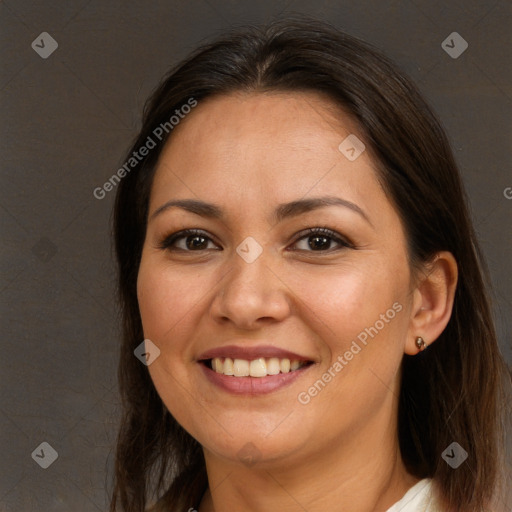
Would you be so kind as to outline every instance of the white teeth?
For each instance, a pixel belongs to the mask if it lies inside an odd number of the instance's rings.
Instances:
[[[241,377],[249,376],[249,361],[240,359],[234,359],[234,376]]]
[[[222,373],[223,371],[223,365],[220,359],[221,358],[214,358],[212,364],[214,370],[218,373]]]
[[[279,359],[277,358],[271,358],[267,360],[267,374],[270,375],[276,375],[280,373],[280,366]]]
[[[268,375],[276,375],[280,373],[286,373],[297,370],[307,363],[297,360],[291,360],[287,358],[279,359],[275,358],[259,358],[251,361],[241,359],[223,358],[213,358],[211,362],[212,369],[216,372],[231,376],[240,377],[264,377]]]
[[[230,358],[226,358],[224,362],[223,369],[223,373],[226,375],[234,375],[234,367],[233,360]]]
[[[260,359],[250,361],[250,365],[249,370],[250,376],[255,377],[263,377],[267,375],[267,366],[264,358],[258,358]]]

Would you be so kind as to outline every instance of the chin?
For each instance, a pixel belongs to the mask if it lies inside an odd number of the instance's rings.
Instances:
[[[226,434],[216,444],[214,439],[210,438],[208,444],[203,445],[207,451],[213,452],[216,456],[237,465],[241,465],[255,469],[259,468],[266,469],[284,464],[289,464],[289,459],[300,451],[300,444],[297,439],[295,433],[292,437],[290,434],[278,436],[267,436],[261,430],[253,429],[254,430],[246,429],[239,434],[235,434],[231,437]]]

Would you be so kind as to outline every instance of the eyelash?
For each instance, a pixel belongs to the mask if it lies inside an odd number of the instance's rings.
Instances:
[[[318,253],[329,253],[345,248],[355,248],[354,244],[347,239],[339,235],[334,231],[326,227],[318,227],[314,228],[309,228],[297,234],[298,238],[292,243],[297,244],[300,240],[310,238],[316,235],[320,235],[324,237],[329,238],[340,245],[341,248],[316,251],[299,249],[299,251]],[[200,249],[196,251],[173,247],[173,244],[178,240],[182,238],[187,238],[193,236],[200,236],[213,242],[206,232],[198,229],[186,229],[167,236],[159,243],[158,248],[164,250],[187,252],[201,252],[209,249]]]

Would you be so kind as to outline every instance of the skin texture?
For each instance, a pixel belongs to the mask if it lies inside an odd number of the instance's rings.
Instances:
[[[404,353],[416,354],[415,338],[421,335],[429,345],[437,338],[449,321],[457,276],[456,263],[450,253],[439,253],[436,261],[421,274],[413,277],[408,262],[405,236],[400,219],[378,183],[369,150],[350,162],[337,147],[351,133],[363,139],[355,122],[323,98],[313,93],[239,93],[203,101],[178,125],[159,160],[150,199],[148,228],[138,278],[138,298],[145,336],[158,346],[162,354],[148,367],[158,393],[173,416],[204,448],[210,487],[201,504],[199,512],[250,511],[385,511],[418,480],[406,472],[399,455],[397,435],[397,404],[400,382],[400,364]],[[236,396],[214,386],[204,376],[197,359],[207,349],[231,344],[255,346],[269,344],[304,355],[315,363],[289,386],[263,396]],[[374,325],[395,303],[402,307],[361,349],[308,404],[298,402],[298,395],[312,386],[347,351],[360,332]],[[327,206],[276,222],[271,215],[279,203],[325,196],[337,196],[358,205],[368,220],[348,207]],[[209,218],[174,207],[152,215],[169,200],[194,199],[216,204],[223,210],[223,220]],[[182,251],[159,247],[166,236],[188,228],[201,229],[208,238],[198,250],[183,237],[173,244]],[[326,226],[354,245],[348,248],[329,238],[320,241],[321,250],[311,249],[315,236],[300,231]],[[255,239],[264,251],[256,260],[248,264],[235,250],[247,236]],[[248,464],[239,453],[249,442],[255,460]]]

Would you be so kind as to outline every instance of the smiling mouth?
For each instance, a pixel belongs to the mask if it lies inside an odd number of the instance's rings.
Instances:
[[[200,362],[210,369],[220,374],[235,377],[254,377],[258,378],[289,373],[303,368],[312,364],[312,361],[307,361],[291,360],[288,358],[259,358],[252,360],[214,357],[216,358],[201,360]]]

